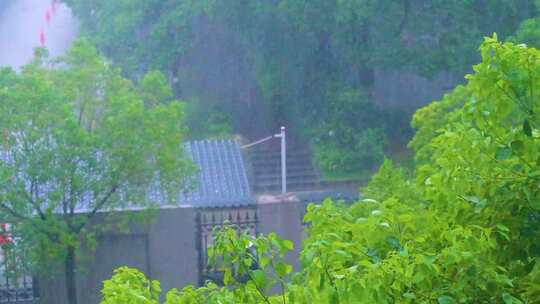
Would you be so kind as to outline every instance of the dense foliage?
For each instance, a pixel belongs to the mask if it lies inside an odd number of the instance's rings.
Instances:
[[[203,16],[214,22],[218,22],[228,30],[240,33],[256,56],[267,55],[264,68],[289,69],[285,59],[300,63],[304,61],[304,72],[318,58],[329,62],[319,62],[319,68],[330,69],[333,64],[341,62],[343,66],[354,62],[355,66],[380,64],[392,67],[400,67],[405,64],[422,70],[434,72],[457,67],[460,72],[476,60],[474,51],[483,34],[496,31],[505,36],[512,34],[521,21],[532,16],[534,12],[534,1],[492,1],[488,5],[481,1],[456,0],[452,1],[391,0],[379,1],[287,1],[255,1],[233,3],[218,0],[204,1],[109,1],[99,0],[87,1],[71,0],[67,2],[81,18],[87,31],[102,49],[118,63],[129,71],[143,72],[150,66],[173,71],[182,53],[188,50],[193,39],[205,37],[194,37],[194,19]],[[287,66],[275,66],[278,62]],[[278,50],[277,46],[288,46]],[[314,77],[326,77],[318,74]]]
[[[540,149],[540,51],[520,45],[498,42],[496,38],[488,38],[481,46],[482,62],[474,67],[474,73],[467,76],[467,84],[459,87],[439,101],[417,112],[413,122],[417,132],[411,144],[416,153],[418,163],[412,175],[386,161],[364,192],[365,199],[351,206],[326,201],[321,205],[309,205],[305,220],[309,224],[300,257],[302,268],[296,273],[280,259],[291,244],[272,235],[254,238],[226,229],[217,234],[211,261],[221,263],[225,271],[225,288],[210,282],[198,289],[189,286],[180,291],[170,291],[165,303],[387,303],[540,303]],[[105,283],[103,304],[117,297],[137,297],[148,299],[147,303],[158,303],[143,295],[152,284],[143,277],[143,288],[130,289],[129,293],[122,287],[137,271],[121,268],[112,280]],[[280,292],[269,293],[271,285],[278,285]]]
[[[384,157],[384,150],[386,139],[385,133],[382,128],[383,124],[384,113],[372,104],[366,95],[354,90],[346,90],[330,98],[327,111],[320,116],[320,133],[316,135],[314,142],[315,156],[323,172],[355,172],[372,167],[377,167]],[[364,128],[368,126],[380,126]]]
[[[183,103],[171,100],[170,90],[159,72],[153,72],[144,77],[138,86],[121,76],[119,71],[106,62],[86,40],[76,41],[66,56],[52,61],[47,58],[45,50],[37,50],[37,58],[19,72],[6,68],[0,70],[0,128],[2,135],[0,150],[0,222],[11,224],[12,234],[18,241],[11,244],[26,249],[28,259],[41,268],[42,273],[49,272],[57,262],[64,262],[69,303],[76,303],[75,262],[81,246],[92,247],[96,232],[108,225],[107,216],[115,216],[114,212],[102,213],[120,208],[150,206],[159,203],[148,193],[160,191],[162,199],[175,198],[179,189],[185,188],[193,165],[184,155],[181,142],[185,133]],[[100,216],[101,225],[95,225],[95,219]]]
[[[178,95],[194,104],[190,124],[197,137],[226,133],[232,129],[246,136],[266,137],[255,131],[261,121],[251,120],[257,113],[266,112],[273,117],[275,128],[284,123],[297,135],[314,140],[318,159],[323,171],[368,169],[380,163],[382,149],[397,151],[411,134],[408,124],[411,105],[401,105],[409,111],[397,115],[375,108],[372,94],[375,71],[385,70],[410,72],[430,77],[442,73],[462,75],[478,58],[475,51],[483,36],[495,32],[504,37],[512,34],[523,20],[535,14],[534,0],[473,0],[339,0],[281,0],[271,1],[175,0],[171,1],[147,0],[123,1],[91,0],[66,0],[82,22],[84,31],[113,62],[124,69],[130,77],[136,79],[149,69],[158,69],[168,75]],[[224,112],[211,119],[217,122],[207,129],[196,122],[206,120],[209,112],[198,109]],[[339,159],[346,159],[355,165],[345,168]],[[343,116],[374,118],[370,119],[350,119]],[[326,120],[341,123],[329,126]],[[228,125],[223,117],[232,117]]]

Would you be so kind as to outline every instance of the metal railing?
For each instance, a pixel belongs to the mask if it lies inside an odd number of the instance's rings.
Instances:
[[[223,276],[223,272],[218,265],[208,265],[208,248],[212,246],[214,242],[214,237],[213,233],[214,229],[221,227],[226,223],[236,230],[238,234],[245,232],[255,237],[257,233],[258,218],[256,205],[237,208],[223,208],[201,209],[196,213],[197,237],[196,235],[199,266],[199,284],[203,285],[206,281],[210,280],[221,285]]]
[[[23,256],[12,257],[6,258],[6,254],[14,254],[11,252],[4,252],[0,247],[0,303],[4,304],[19,304],[23,303],[27,304],[39,302],[39,294],[37,280],[32,276],[30,271],[20,265],[25,265]],[[16,263],[18,269],[12,269],[11,265],[9,265],[8,260],[12,263]]]

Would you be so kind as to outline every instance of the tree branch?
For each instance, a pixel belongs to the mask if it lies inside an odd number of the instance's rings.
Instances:
[[[13,216],[21,220],[26,221],[31,221],[31,219],[17,212],[13,209],[7,206],[5,203],[1,202],[0,203],[0,208],[4,209],[5,210]]]
[[[253,283],[256,289],[259,294],[263,299],[266,303],[271,304],[271,303],[268,298],[265,294],[261,287],[256,283],[256,281],[249,270],[246,271],[248,272],[246,272],[250,279]],[[228,240],[234,248],[235,250],[240,251],[244,251],[240,248],[237,248],[237,247],[234,242],[231,238],[228,238]],[[250,256],[250,259],[254,260],[254,259],[248,252],[247,254],[249,258]]]
[[[108,201],[113,194],[118,190],[119,184],[115,183],[105,195],[95,206],[93,210],[88,213],[86,217],[86,221],[82,223],[75,229],[75,233],[79,233],[82,229],[86,225],[88,221],[92,219],[99,210],[103,208],[103,207]]]
[[[28,195],[27,191],[23,191],[22,190],[23,194],[30,203],[34,208],[37,212],[41,219],[45,220],[46,216],[45,215],[41,209],[38,203],[33,199],[33,195],[34,181],[32,181],[31,186],[31,193],[29,194]]]

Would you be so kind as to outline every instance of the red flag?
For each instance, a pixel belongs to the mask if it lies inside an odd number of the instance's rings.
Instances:
[[[46,39],[45,34],[43,30],[41,30],[40,33],[39,37],[40,41],[40,43],[42,47],[45,46]]]
[[[5,245],[11,243],[12,239],[10,235],[8,233],[8,228],[7,224],[4,223],[0,225],[1,226],[0,237],[0,245]]]
[[[49,9],[47,9],[45,15],[45,19],[48,25],[50,23],[51,15]]]

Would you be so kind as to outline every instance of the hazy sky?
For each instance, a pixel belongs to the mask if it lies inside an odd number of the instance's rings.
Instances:
[[[51,56],[57,56],[65,51],[69,47],[70,43],[76,36],[79,28],[77,20],[74,19],[69,8],[62,4],[58,4],[53,12],[51,0],[7,0],[11,3],[2,11],[0,11],[0,66],[8,65],[17,68],[31,60],[34,47],[39,46],[41,32],[43,32],[45,42],[45,46],[49,49]],[[50,18],[48,23],[46,19],[47,11]]]

